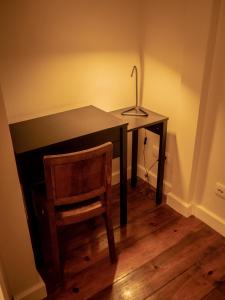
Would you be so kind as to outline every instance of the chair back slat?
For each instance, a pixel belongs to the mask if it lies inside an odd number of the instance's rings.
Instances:
[[[106,193],[111,184],[112,160],[112,143],[108,142],[100,146],[78,152],[66,154],[44,156],[45,179],[48,199],[54,201],[54,205],[59,206],[84,201]]]

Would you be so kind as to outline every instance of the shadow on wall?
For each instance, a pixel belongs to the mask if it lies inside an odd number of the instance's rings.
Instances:
[[[165,188],[164,192],[171,192],[175,194],[180,198],[183,198],[185,195],[185,191],[183,178],[183,174],[180,161],[180,156],[177,145],[177,139],[175,133],[168,132],[167,137],[166,154],[167,158],[165,162],[165,169],[164,176]],[[156,177],[158,164],[156,162],[158,158],[159,136],[147,130],[141,129],[139,137],[139,153],[138,164],[145,169],[149,170],[150,178],[150,184],[156,187]],[[147,143],[145,146],[145,152],[143,144],[145,134],[147,137]],[[145,155],[145,160],[143,159]]]
[[[183,179],[183,174],[180,161],[180,155],[178,150],[176,134],[168,132],[167,136],[166,155],[165,167],[164,174],[164,178],[167,192],[171,192],[177,196],[182,199],[185,197],[185,191]],[[156,157],[156,153],[154,153],[158,151],[159,140],[159,136],[155,134],[149,132],[149,136],[150,144],[149,148],[146,152],[147,154],[149,150],[149,153],[146,158],[148,162],[147,165],[154,166],[151,171],[156,177],[157,171],[157,164],[154,165]]]
[[[145,81],[143,89],[144,106],[169,116],[168,129],[168,145],[167,150],[173,163],[170,168],[170,162],[166,163],[165,177],[172,185],[172,193],[186,201],[190,201],[190,186],[197,181],[195,175],[196,167],[199,156],[196,151],[196,134],[200,141],[205,124],[199,127],[200,118],[204,117],[205,111],[201,117],[201,111],[204,107],[209,90],[210,78],[212,71],[212,65],[217,27],[218,14],[220,9],[221,0],[196,1],[183,1],[176,0],[172,1],[145,1],[144,17],[145,21],[145,31],[142,42],[144,51],[144,57],[142,63],[145,69]],[[211,142],[214,124],[212,124],[212,130],[210,130],[210,140]],[[215,115],[211,121],[214,122]],[[210,148],[210,141],[207,146]],[[206,169],[206,160],[204,167]]]
[[[169,155],[167,158],[165,165],[165,177],[167,181],[171,184],[171,189],[172,193],[178,196],[179,198],[184,199],[185,197],[185,191],[183,179],[183,174],[180,161],[180,155],[178,149],[177,142],[177,138],[175,134],[169,132],[167,136],[167,147]]]
[[[211,26],[208,41],[206,58],[205,69],[201,94],[201,99],[196,137],[195,149],[191,177],[189,198],[198,202],[201,198],[205,183],[209,160],[212,144],[213,134],[214,136],[215,123],[217,116],[217,112],[220,99],[220,93],[219,89],[213,90],[215,86],[223,87],[223,74],[221,73],[223,69],[221,63],[219,63],[219,69],[213,69],[213,62],[217,38],[219,37],[217,33],[220,15],[221,4],[221,0],[214,0],[212,9]],[[219,57],[223,57],[225,51],[224,46],[217,55]],[[212,81],[213,85],[209,86]]]

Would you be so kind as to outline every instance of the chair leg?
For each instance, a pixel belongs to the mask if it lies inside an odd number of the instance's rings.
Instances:
[[[117,257],[115,245],[114,234],[113,230],[112,221],[110,216],[107,212],[103,214],[105,222],[107,234],[108,243],[109,249],[110,259],[112,263],[115,263],[117,261]]]

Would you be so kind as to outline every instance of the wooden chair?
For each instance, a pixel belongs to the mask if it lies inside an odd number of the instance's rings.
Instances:
[[[61,279],[62,274],[62,266],[60,258],[60,247],[58,239],[58,229],[69,224],[80,222],[100,215],[103,215],[105,221],[111,262],[115,262],[117,258],[116,254],[110,207],[109,195],[111,187],[112,159],[112,143],[109,142],[102,145],[87,150],[66,154],[44,156],[44,161],[45,181],[47,198],[41,201],[39,199],[39,204],[42,202],[40,211],[42,215],[47,215],[47,219],[50,241],[52,260],[55,271]]]

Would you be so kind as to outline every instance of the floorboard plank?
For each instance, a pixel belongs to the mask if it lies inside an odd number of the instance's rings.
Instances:
[[[144,299],[148,296],[156,291],[189,268],[202,257],[208,254],[208,252],[214,250],[223,244],[222,238],[212,230],[205,226],[197,232],[193,232],[184,237],[183,239],[170,248],[163,252],[157,257],[147,263],[126,276],[112,286],[102,291],[90,299],[126,299],[126,295],[129,295],[129,299]]]
[[[67,253],[72,250],[82,245],[89,243],[105,233],[105,229],[104,224],[102,218],[95,218],[95,222],[76,224],[73,226],[68,226],[62,233],[62,242],[66,244],[65,252]],[[146,186],[146,184],[140,183],[140,179],[137,188],[135,191],[130,187],[128,190],[128,224],[133,221],[139,219],[143,218],[144,215],[147,215],[157,208],[154,201],[155,193]],[[114,192],[112,198],[112,214],[114,229],[120,228],[119,215],[119,194],[118,192],[119,186],[115,186],[117,187],[113,187]],[[138,199],[136,198],[138,193]],[[140,204],[139,199],[141,202]]]
[[[111,265],[109,258],[104,222],[99,218],[73,226],[68,226],[60,235],[60,240],[63,247],[62,255],[64,262],[64,281],[57,287],[52,285],[47,267],[43,269],[42,275],[46,283],[48,294],[47,299],[59,300],[114,299],[132,299],[139,300],[143,299],[154,300],[186,299],[195,300],[199,299],[210,300],[225,299],[225,238],[194,217],[185,218],[173,210],[164,203],[159,206],[155,206],[155,193],[146,182],[139,179],[135,190],[128,185],[128,225],[120,229],[119,218],[119,185],[113,186],[111,195],[113,221],[116,244],[118,255],[118,263]]]
[[[201,299],[204,300],[224,300],[225,298],[225,293],[221,293],[218,289],[215,289],[213,290],[207,295],[203,298]]]
[[[214,283],[220,278],[222,273],[224,274],[225,268],[224,269],[225,263],[224,255],[225,253],[225,245],[223,240],[221,245],[209,249],[208,253],[204,256],[190,268],[151,296],[145,299],[149,300],[162,299],[168,300],[171,299],[196,299],[196,300],[204,298],[211,291],[214,289]]]
[[[176,214],[170,212],[172,211],[166,207],[160,207],[152,211],[148,214],[129,223],[126,227],[120,228],[116,228],[114,231],[115,237],[116,247],[118,254],[122,252],[126,247],[131,247],[139,240],[158,230],[170,222],[181,217]],[[108,245],[106,236],[106,232],[97,239],[92,243],[88,243],[67,252],[67,259],[65,262],[65,268],[64,270],[65,274],[71,273],[71,272],[75,273],[94,264],[104,258],[108,256]]]
[[[72,281],[65,278],[64,286],[63,289],[67,291],[72,291],[74,288],[79,289],[79,295],[77,294],[77,299],[87,299],[118,280],[157,256],[162,252],[176,244],[191,231],[198,231],[202,225],[200,221],[191,217],[189,218],[180,218],[168,224],[157,231],[144,237],[143,239],[139,240],[133,245],[124,249],[120,254],[118,259],[118,263],[114,265],[110,264],[108,257],[98,262],[93,266],[86,269],[76,274],[70,274],[73,280]]]

